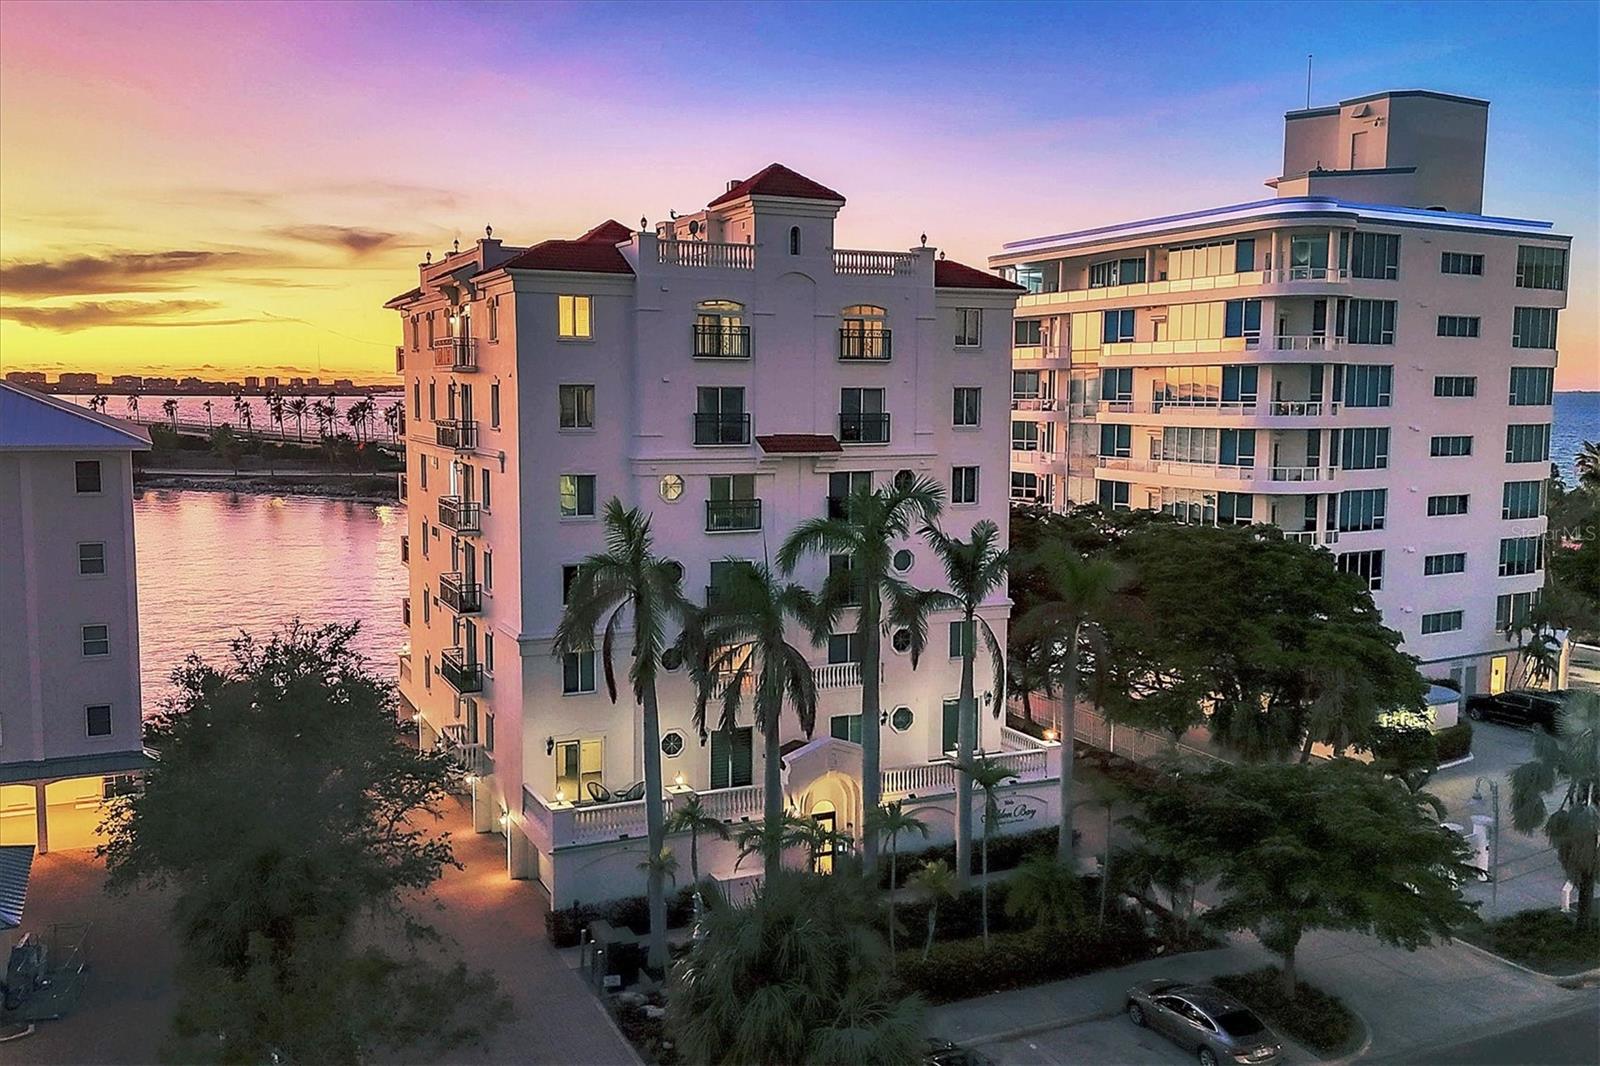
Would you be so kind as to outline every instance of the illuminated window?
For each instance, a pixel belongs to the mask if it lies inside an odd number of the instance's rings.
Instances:
[[[587,295],[559,295],[558,300],[559,336],[563,339],[592,339],[591,306],[591,297]]]
[[[559,481],[560,515],[564,517],[594,517],[595,512],[596,475],[578,474],[561,474]]]

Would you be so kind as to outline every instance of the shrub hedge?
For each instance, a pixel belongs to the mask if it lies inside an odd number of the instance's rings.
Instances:
[[[1049,932],[1041,930],[992,933],[987,949],[979,936],[935,943],[926,960],[919,947],[898,953],[897,973],[905,985],[933,1003],[947,1002],[1069,977],[1127,964],[1150,956],[1152,945],[1139,919],[1119,912],[1100,925],[1091,921],[1074,930]],[[943,926],[944,915],[942,907],[939,925]]]
[[[988,861],[990,873],[1016,868],[1029,856],[1040,851],[1053,853],[1057,846],[1060,831],[1056,825],[1015,834],[997,835],[990,840]],[[954,842],[927,848],[916,852],[900,852],[896,863],[899,884],[903,885],[910,874],[927,863],[942,860],[953,868],[955,864],[955,847]],[[887,848],[880,848],[880,887],[890,888],[890,872]],[[978,875],[982,868],[981,838],[974,838],[970,873]],[[1075,842],[1081,834],[1074,833]]]
[[[1470,754],[1472,738],[1472,723],[1464,720],[1457,724],[1438,731],[1435,734],[1439,762],[1443,763],[1460,759]]]
[[[1465,931],[1464,937],[1496,953],[1526,966],[1548,973],[1565,974],[1600,966],[1600,927],[1580,932],[1573,915],[1549,908],[1524,911],[1486,923],[1482,928]]]
[[[1358,1019],[1339,998],[1302,982],[1297,982],[1294,997],[1286,996],[1282,988],[1282,972],[1275,965],[1240,974],[1221,975],[1214,978],[1213,984],[1251,1007],[1276,1029],[1322,1054],[1330,1054],[1344,1050],[1352,1043],[1359,1029]]]
[[[635,896],[600,904],[578,904],[558,910],[548,911],[545,916],[546,930],[552,944],[559,949],[579,945],[583,929],[592,922],[603,920],[617,927],[626,927],[636,934],[645,935],[649,930],[648,902],[646,896]],[[687,926],[693,919],[692,890],[686,887],[667,897],[667,919],[669,928]]]

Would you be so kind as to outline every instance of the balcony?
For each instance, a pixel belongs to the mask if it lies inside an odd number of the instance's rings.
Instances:
[[[1262,347],[1263,341],[1259,335],[1216,338],[1199,338],[1152,341],[1117,341],[1105,342],[1100,346],[1102,357],[1188,354],[1214,354],[1253,351]]]
[[[408,499],[408,486],[407,475],[403,472],[398,474],[398,499],[403,502]]]
[[[839,360],[854,362],[888,362],[892,356],[892,331],[888,329],[867,331],[857,328],[842,328],[839,332]]]
[[[405,367],[405,350],[404,346],[396,346],[395,353],[395,372],[398,374],[403,374]]]
[[[907,253],[840,249],[836,249],[833,254],[835,274],[839,275],[864,276],[878,276],[915,275],[919,256],[913,252]]]
[[[750,244],[698,241],[663,240],[657,243],[657,262],[663,265],[696,268],[753,269],[755,265],[755,246]]]
[[[440,525],[460,534],[476,534],[480,532],[480,505],[457,496],[440,497],[438,504],[438,521]]]
[[[456,372],[475,372],[478,368],[476,339],[468,337],[448,337],[435,340],[432,345],[434,367],[440,369],[446,369]]]
[[[745,325],[716,325],[695,324],[693,328],[694,358],[721,359],[750,359],[750,327]]]
[[[751,438],[750,414],[746,413],[702,413],[694,414],[694,444],[702,446],[735,445],[749,445]]]
[[[1097,406],[1098,414],[1159,414],[1165,412],[1175,412],[1181,417],[1214,415],[1219,416],[1236,416],[1256,414],[1258,403],[1254,400],[1224,401],[1170,401],[1164,400],[1138,401],[1120,400],[1101,400]]]
[[[400,560],[404,565],[410,562],[409,535],[403,533],[400,537]]]
[[[449,724],[440,729],[438,750],[447,755],[458,770],[464,774],[481,778],[494,775],[494,764],[492,756],[483,743],[469,739],[467,726],[463,724]]]
[[[409,596],[402,598],[401,605],[402,622],[405,627],[409,628],[411,623],[411,601]]]
[[[890,414],[885,412],[878,413],[841,413],[839,417],[840,432],[839,437],[841,444],[887,444],[890,438]]]
[[[1263,272],[1262,281],[1268,283],[1284,283],[1308,281],[1329,282],[1342,282],[1348,280],[1348,273],[1347,269],[1307,266],[1295,266],[1290,268]]]
[[[475,661],[467,661],[463,649],[456,647],[441,651],[439,663],[439,672],[446,682],[460,694],[472,694],[481,692],[483,687],[483,675],[482,664]]]
[[[1055,451],[1036,449],[1014,449],[1011,453],[1011,466],[1016,467],[1031,467],[1044,468],[1053,466],[1063,460],[1063,453]]]
[[[828,689],[858,687],[862,686],[862,667],[860,662],[845,662],[813,666],[814,687],[818,689]],[[880,661],[880,681],[882,678],[882,665]]]
[[[1325,547],[1337,543],[1339,538],[1339,532],[1335,530],[1318,531],[1314,530],[1304,530],[1300,531],[1283,531],[1283,540],[1316,546]]]
[[[466,582],[462,573],[455,572],[441,575],[439,579],[438,598],[443,605],[457,615],[473,614],[481,611],[481,585],[475,582]]]
[[[1305,400],[1273,400],[1268,406],[1268,414],[1277,417],[1319,417],[1325,415],[1337,415],[1342,407],[1338,402]]]
[[[758,499],[727,499],[723,500],[707,500],[705,506],[705,532],[712,533],[756,531],[762,527],[762,501]]]
[[[435,422],[437,445],[461,452],[471,451],[477,447],[478,424],[476,420],[444,419]]]
[[[1039,411],[1043,412],[1054,411],[1058,409],[1058,402],[1054,397],[1031,396],[1017,396],[1013,395],[1011,404],[1012,410],[1023,411]]]
[[[1344,346],[1343,338],[1324,334],[1302,335],[1289,335],[1285,334],[1273,337],[1272,346],[1278,351],[1328,351],[1340,349]]]

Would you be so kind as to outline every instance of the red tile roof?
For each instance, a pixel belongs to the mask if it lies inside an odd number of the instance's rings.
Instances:
[[[833,435],[792,433],[787,434],[758,435],[755,440],[765,453],[801,455],[828,453],[837,453],[843,450],[838,440]]]
[[[609,239],[613,226],[621,228],[618,223],[608,220],[576,240],[548,240],[524,250],[500,265],[500,269],[585,272],[590,273],[634,274],[627,260]],[[622,239],[632,234],[628,230]]]
[[[613,219],[608,220],[593,228],[577,239],[580,243],[601,243],[613,245],[630,240],[633,235],[633,231],[621,223]]]
[[[748,196],[756,195],[832,201],[843,204],[846,200],[841,194],[806,177],[779,163],[773,163],[751,177],[734,185],[731,189],[711,201],[708,206],[713,207]]]
[[[1025,288],[986,271],[971,267],[952,260],[941,259],[935,261],[934,282],[936,288],[992,289],[1025,292]]]
[[[386,308],[396,308],[405,303],[420,296],[422,290],[418,287],[398,295],[387,301],[383,306]]]

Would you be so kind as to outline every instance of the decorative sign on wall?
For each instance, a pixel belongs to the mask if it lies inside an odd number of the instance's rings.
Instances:
[[[999,809],[995,824],[1002,826],[1024,824],[1034,822],[1046,805],[1037,798],[1023,795],[1009,795],[1001,798],[998,804]]]

